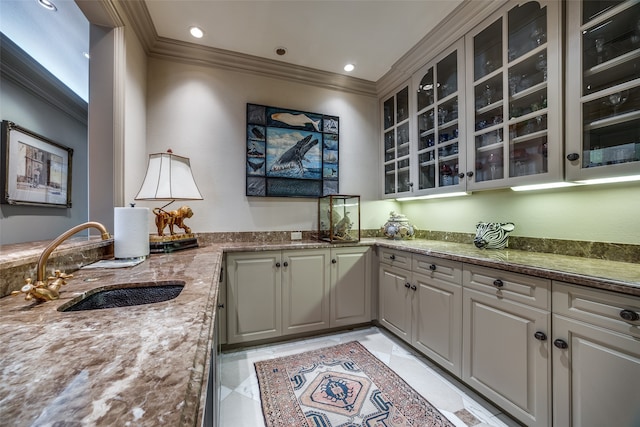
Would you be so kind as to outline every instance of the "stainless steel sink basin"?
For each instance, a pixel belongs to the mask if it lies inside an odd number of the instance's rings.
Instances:
[[[185,282],[177,280],[169,280],[165,281],[157,281],[121,284],[102,287],[89,291],[78,297],[73,299],[59,307],[58,311],[64,312],[90,310],[141,305],[149,304],[166,301],[176,298],[184,288]]]

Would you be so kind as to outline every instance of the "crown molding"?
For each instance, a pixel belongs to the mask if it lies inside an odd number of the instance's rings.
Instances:
[[[49,104],[65,113],[82,124],[86,125],[88,121],[88,104],[79,96],[64,84],[45,68],[31,57],[4,34],[0,32],[0,73],[2,77],[14,83]]]
[[[427,63],[429,59],[439,54],[504,5],[509,0],[465,0],[435,28],[431,31],[395,63],[387,73],[376,82],[376,90],[380,98],[387,94],[405,82],[419,69]]]
[[[375,82],[370,81],[305,67],[292,65],[282,62],[226,50],[209,47],[187,42],[161,37],[157,33],[145,3],[141,1],[110,0],[117,3],[133,29],[148,56],[158,58],[228,70],[284,80],[293,82],[368,96],[377,97],[376,86]]]

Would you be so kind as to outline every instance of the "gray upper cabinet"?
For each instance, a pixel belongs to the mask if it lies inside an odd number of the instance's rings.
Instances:
[[[466,35],[468,131],[467,189],[474,190],[562,181],[562,145],[560,4],[556,1],[533,1],[509,4]]]
[[[567,153],[565,165],[567,179],[572,180],[596,179],[640,174],[640,4],[636,1],[591,1],[567,1],[567,62],[566,99],[571,108],[567,108]]]
[[[384,172],[383,179],[384,197],[393,197],[404,194],[410,194],[413,185],[410,174],[410,149],[411,143],[410,139],[409,108],[409,85],[407,84],[388,97],[383,100],[381,109],[382,113],[381,121],[383,125],[383,151],[382,155]]]

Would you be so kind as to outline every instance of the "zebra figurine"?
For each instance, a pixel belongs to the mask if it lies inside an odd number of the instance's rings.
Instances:
[[[515,225],[512,223],[497,223],[479,222],[476,226],[476,234],[474,239],[474,243],[477,248],[500,249],[508,247],[508,241],[509,233],[515,229]]]

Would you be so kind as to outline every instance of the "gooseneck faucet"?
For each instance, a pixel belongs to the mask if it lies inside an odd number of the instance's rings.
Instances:
[[[52,252],[63,242],[76,233],[85,229],[92,228],[98,229],[101,233],[102,240],[110,239],[110,235],[103,224],[96,222],[87,222],[73,227],[62,234],[55,239],[45,248],[40,256],[37,264],[36,279],[36,283],[32,285],[32,279],[28,278],[25,280],[25,284],[20,291],[14,291],[11,295],[17,295],[21,293],[26,293],[25,299],[29,300],[33,298],[43,301],[53,300],[59,297],[59,290],[61,286],[66,284],[66,279],[72,277],[56,269],[54,277],[46,278],[50,283],[45,283],[46,264]]]

